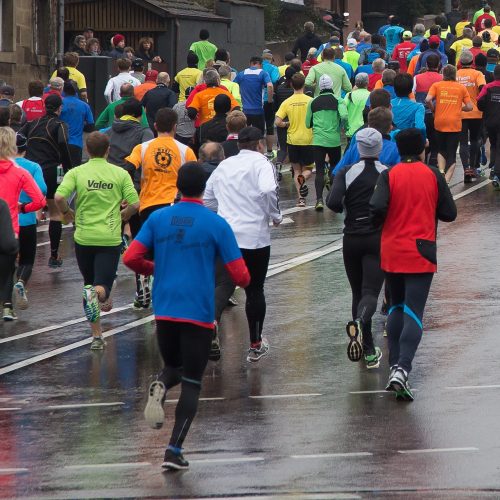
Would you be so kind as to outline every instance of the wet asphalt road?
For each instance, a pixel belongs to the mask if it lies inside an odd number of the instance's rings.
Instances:
[[[47,232],[39,232],[39,255],[29,290],[30,309],[20,312],[17,323],[0,325],[0,497],[51,498],[164,498],[235,497],[324,499],[343,498],[500,498],[500,436],[498,429],[500,386],[498,335],[500,293],[497,272],[499,195],[488,184],[473,192],[457,180],[453,193],[466,192],[457,202],[459,213],[456,223],[439,225],[439,272],[435,277],[424,320],[425,330],[410,379],[417,395],[414,404],[399,403],[383,391],[388,375],[386,342],[382,335],[383,316],[375,315],[376,338],[385,353],[381,369],[369,371],[346,360],[345,322],[349,319],[350,295],[340,252],[342,217],[327,211],[318,214],[311,208],[286,214],[287,223],[274,230],[270,273],[266,286],[268,305],[265,332],[271,343],[271,354],[255,366],[245,361],[248,338],[241,290],[236,295],[241,304],[224,312],[222,327],[223,357],[207,367],[199,412],[184,447],[191,464],[190,471],[164,474],[159,468],[171,428],[177,391],[169,392],[165,427],[158,432],[146,427],[142,417],[147,385],[160,365],[150,313],[131,310],[134,286],[132,275],[120,264],[114,311],[103,319],[104,329],[111,333],[104,353],[91,353],[86,343],[89,331],[81,310],[81,281],[73,254],[71,229],[63,230],[63,269],[47,270]],[[282,209],[295,206],[290,176],[285,175],[282,185]]]

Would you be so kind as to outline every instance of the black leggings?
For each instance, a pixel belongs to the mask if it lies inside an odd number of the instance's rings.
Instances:
[[[433,277],[433,273],[402,274],[398,273],[386,273],[386,282],[389,290],[390,302],[387,324],[387,329],[389,345],[389,362],[390,366],[398,365],[408,372],[412,370],[412,362],[421,339],[423,331],[422,318]]]
[[[477,169],[479,166],[479,160],[480,140],[482,128],[482,119],[462,119],[462,131],[460,137],[460,148],[459,150],[460,156],[464,169]],[[469,145],[469,140],[470,142],[470,148]]]
[[[344,235],[343,242],[343,256],[346,273],[352,290],[352,319],[361,321],[363,334],[363,349],[366,354],[374,354],[375,352],[372,334],[372,318],[376,310],[378,298],[385,277],[380,267],[380,233],[365,235]]]
[[[490,141],[490,167],[494,165],[494,172],[497,177],[500,177],[500,128],[488,127],[487,129],[488,137]]]
[[[26,284],[30,278],[35,260],[37,247],[37,228],[36,223],[32,225],[24,226],[20,226],[19,237],[19,260],[17,272],[17,279],[22,281]]]
[[[436,136],[436,132],[434,126],[434,115],[431,113],[426,113],[425,118],[426,134],[429,142],[429,146],[427,150],[427,163],[431,166],[437,167],[438,163],[437,164],[438,145]]]
[[[446,162],[445,169],[446,173],[450,167],[456,163],[456,154],[460,139],[461,132],[444,132],[436,131],[436,136],[438,147],[438,151],[440,155],[444,157]]]
[[[264,284],[268,268],[270,256],[270,246],[257,249],[240,249],[244,260],[248,269],[251,279],[249,286],[245,288],[246,298],[246,314],[249,327],[251,344],[256,344],[261,341],[262,335],[263,325],[266,313],[266,302],[264,292]]]
[[[279,147],[279,150],[277,154],[277,160],[276,158],[277,163],[284,163],[286,159],[287,155],[287,129],[283,127],[277,127],[277,135]]]
[[[234,292],[235,286],[231,278],[222,261],[219,258],[216,263],[215,278],[215,318],[218,323],[220,323],[221,317],[224,310],[225,309],[230,298]]]
[[[165,366],[159,378],[165,385],[167,390],[181,383],[181,392],[175,413],[175,422],[169,444],[174,447],[181,448],[197,411],[202,379],[208,360],[212,336],[212,330],[191,323],[162,320],[156,320],[158,346]]]
[[[75,251],[77,263],[84,280],[84,285],[102,286],[105,290],[107,299],[111,291],[119,262],[121,245],[108,247],[104,246],[87,246],[81,245],[75,242]]]
[[[313,146],[314,154],[314,160],[316,168],[315,186],[316,196],[317,200],[323,197],[324,184],[325,164],[326,155],[328,155],[330,165],[335,165],[341,160],[341,146],[333,147]]]
[[[0,254],[0,305],[8,304],[12,304],[12,297],[13,279],[15,268],[16,254],[10,255]]]

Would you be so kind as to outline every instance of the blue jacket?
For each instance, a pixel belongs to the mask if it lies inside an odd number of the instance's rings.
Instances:
[[[269,61],[265,60],[263,62],[262,69],[268,73],[272,83],[274,85],[276,84],[280,77],[279,71],[278,67],[272,64]],[[264,102],[267,102],[268,96],[267,86],[264,90],[263,97]]]
[[[15,159],[16,164],[25,170],[29,172],[44,195],[47,193],[47,187],[43,175],[42,170],[39,164],[21,157]],[[36,212],[29,212],[31,213],[19,214],[19,226],[27,226],[36,224]],[[19,200],[20,203],[28,203],[32,201],[30,197],[22,190]]]
[[[437,54],[440,58],[442,68],[448,63],[448,59],[446,55],[439,50],[433,49],[429,49],[424,52],[420,56],[415,69],[415,74],[419,73],[421,69],[426,67],[426,61],[428,57],[432,54]]]
[[[335,63],[342,67],[346,72],[349,79],[350,80],[352,80],[353,76],[353,70],[351,65],[340,59],[335,59],[334,62]]]
[[[425,107],[420,103],[413,101],[407,97],[403,98],[397,97],[391,100],[393,118],[393,122],[396,127],[401,130],[409,128],[415,128],[420,129],[425,139],[426,136],[425,115]]]
[[[388,167],[394,166],[401,161],[399,153],[395,142],[390,140],[389,136],[383,136],[383,144],[381,153],[378,160],[384,165]],[[349,147],[345,152],[344,155],[338,164],[332,170],[332,175],[336,175],[339,170],[348,165],[352,165],[356,163],[360,160],[360,157],[356,142],[356,135],[354,135],[351,140]]]

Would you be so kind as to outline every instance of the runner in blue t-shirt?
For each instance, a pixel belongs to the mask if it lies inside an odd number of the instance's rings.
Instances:
[[[396,45],[400,43],[402,38],[402,34],[404,30],[399,24],[399,20],[395,16],[390,19],[390,26],[384,31],[383,35],[386,39],[386,49],[388,54],[392,54]]]
[[[273,103],[273,85],[269,74],[262,69],[263,58],[255,56],[250,59],[250,67],[238,73],[234,80],[240,87],[240,92],[242,100],[243,111],[247,118],[247,126],[254,126],[260,129],[264,135],[265,132],[265,120],[263,104],[263,91],[266,87],[268,92],[267,103]]]
[[[154,274],[153,301],[158,343],[165,366],[160,376],[150,385],[148,402],[144,413],[147,421],[154,429],[163,426],[164,414],[163,405],[167,390],[181,383],[181,393],[175,412],[175,422],[162,467],[177,470],[188,468],[189,464],[182,455],[182,446],[196,413],[203,375],[208,359],[212,338],[215,316],[215,268],[217,259],[221,260],[235,284],[246,288],[250,282],[250,276],[232,229],[226,221],[203,205],[203,198],[207,177],[205,170],[198,162],[190,162],[183,165],[178,171],[177,186],[183,197],[178,204],[155,211],[147,220],[123,257],[125,264],[137,273],[148,275]],[[154,262],[146,259],[146,255],[154,251]]]
[[[94,119],[89,105],[77,96],[77,90],[72,81],[69,80],[64,83],[64,90],[65,96],[63,100],[63,104],[60,119],[68,125],[69,133],[68,145],[71,156],[73,167],[80,165],[82,160],[83,142],[83,131],[90,132],[94,129]]]

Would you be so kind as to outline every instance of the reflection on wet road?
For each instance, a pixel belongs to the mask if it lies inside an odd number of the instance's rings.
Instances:
[[[311,207],[295,210],[290,176],[284,176],[281,195],[288,222],[273,231],[272,259],[266,286],[268,305],[265,332],[271,343],[271,355],[255,366],[245,361],[248,336],[241,290],[235,294],[241,305],[225,311],[222,322],[222,360],[207,367],[199,413],[185,444],[191,470],[176,474],[162,474],[159,467],[167,441],[178,390],[167,395],[167,420],[161,432],[146,428],[142,416],[147,384],[160,365],[150,311],[138,312],[130,308],[135,283],[130,273],[120,265],[114,299],[115,309],[102,320],[109,342],[103,354],[88,351],[88,327],[81,312],[81,279],[76,266],[70,228],[63,230],[64,265],[61,270],[47,270],[47,232],[40,231],[37,263],[29,291],[30,309],[20,312],[17,323],[0,325],[0,497],[51,498],[197,498],[218,497],[327,499],[340,498],[470,498],[500,496],[500,442],[498,422],[500,384],[498,334],[500,292],[496,272],[498,233],[496,218],[500,197],[488,183],[453,187],[460,215],[455,223],[439,227],[439,268],[426,312],[424,337],[416,357],[412,381],[416,391],[415,404],[399,404],[383,390],[388,375],[386,341],[382,336],[383,316],[375,315],[376,338],[385,353],[381,369],[369,371],[347,360],[344,326],[350,312],[350,295],[341,257],[342,218],[328,211],[317,213]]]

